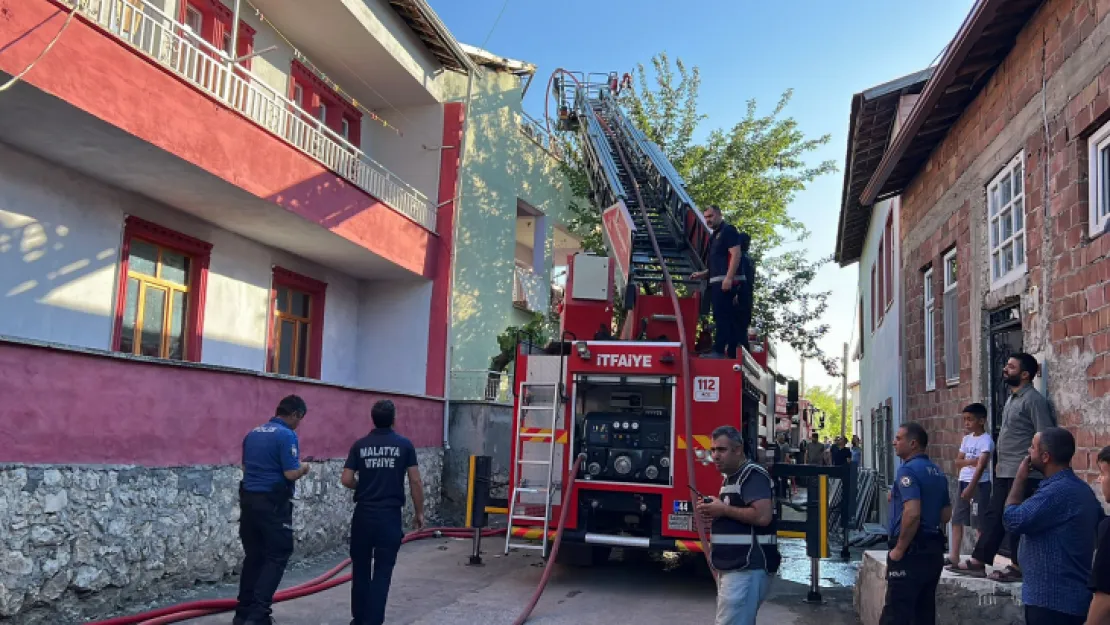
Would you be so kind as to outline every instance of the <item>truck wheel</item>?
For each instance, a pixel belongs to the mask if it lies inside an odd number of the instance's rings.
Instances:
[[[576,567],[590,567],[598,563],[599,554],[601,550],[605,550],[605,558],[607,561],[608,555],[608,547],[599,547],[578,543],[568,543],[564,542],[560,546],[556,561],[560,565]]]

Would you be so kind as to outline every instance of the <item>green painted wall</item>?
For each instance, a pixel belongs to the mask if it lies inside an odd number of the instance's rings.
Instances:
[[[466,154],[460,178],[461,198],[452,309],[452,370],[485,370],[498,350],[496,338],[507,326],[521,323],[527,315],[513,308],[512,299],[518,199],[545,213],[545,279],[549,282],[553,261],[552,246],[554,226],[569,221],[568,207],[572,196],[568,182],[560,173],[555,158],[521,132],[521,113],[522,81],[514,75],[485,68],[483,77],[475,76],[466,131]],[[465,101],[467,92],[466,76],[445,75],[449,99]],[[531,88],[542,88],[543,81],[536,77]]]

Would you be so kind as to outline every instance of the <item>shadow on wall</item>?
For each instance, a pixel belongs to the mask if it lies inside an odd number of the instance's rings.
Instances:
[[[557,224],[569,222],[569,205],[572,199],[569,183],[561,173],[558,161],[521,132],[521,87],[515,77],[490,71],[484,79],[476,79],[467,130],[467,153],[461,178],[462,190],[461,216],[458,233],[453,309],[454,354],[452,368],[468,370],[487,369],[492,358],[498,351],[496,338],[513,320],[512,295],[515,261],[517,203],[520,199],[546,214],[548,233],[545,237],[545,272],[551,269],[553,254],[552,230]]]

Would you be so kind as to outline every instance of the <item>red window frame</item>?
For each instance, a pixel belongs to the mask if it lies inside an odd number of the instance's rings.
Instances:
[[[276,335],[275,312],[277,304],[277,287],[282,286],[308,293],[311,297],[309,316],[310,332],[308,351],[308,362],[306,368],[306,377],[320,380],[322,367],[323,328],[327,283],[303,275],[278,266],[273,266],[267,332],[267,356],[265,370],[274,374],[273,359],[276,343]]]
[[[291,68],[288,97],[313,117],[318,119],[321,103],[327,106],[327,112],[324,122],[326,126],[338,135],[342,136],[342,121],[347,120],[349,127],[347,142],[360,149],[361,131],[361,114],[358,109],[329,86],[302,63],[294,59]],[[297,101],[295,91],[298,85],[302,91],[302,101]]]
[[[894,205],[892,204],[891,210],[888,214],[884,233],[884,237],[886,249],[885,282],[885,306],[889,308],[893,301],[892,285],[893,265],[894,260],[893,251],[892,229],[893,219],[893,211]]]
[[[186,22],[187,8],[191,6],[202,15],[202,30],[200,34],[203,39],[219,50],[223,50],[223,38],[225,33],[230,34],[232,28],[233,12],[218,0],[188,0],[180,3],[179,14],[179,21],[183,26]],[[236,56],[241,57],[251,54],[254,49],[254,39],[256,31],[244,21],[240,20],[239,24],[238,43]],[[241,65],[247,69],[251,69],[251,60],[246,58]]]
[[[128,215],[125,220],[120,259],[111,347],[112,351],[119,351],[121,344],[123,317],[125,312],[131,241],[137,237],[190,256],[191,260],[185,334],[185,348],[184,361],[200,363],[202,342],[207,279],[211,255],[212,244],[206,242],[134,216]]]

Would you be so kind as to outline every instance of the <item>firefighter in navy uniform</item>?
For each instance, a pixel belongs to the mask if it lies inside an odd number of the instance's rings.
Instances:
[[[887,589],[880,625],[935,625],[935,593],[942,571],[947,541],[942,530],[950,520],[952,511],[946,475],[927,456],[928,435],[919,424],[911,422],[904,425],[898,430],[893,443],[895,452],[903,462],[896,474],[890,501],[889,553],[887,560]]]
[[[290,395],[282,399],[273,418],[249,432],[242,442],[243,479],[240,484],[240,508],[239,533],[245,554],[241,575],[238,599],[233,625],[270,625],[272,601],[294,547],[292,517],[295,482],[308,473],[308,465],[301,465],[299,458],[299,441],[295,431],[305,416],[308,408],[301,397]]]
[[[341,478],[341,483],[354,491],[355,509],[353,513],[350,540],[350,555],[352,562],[352,578],[351,595],[352,625],[383,625],[393,570],[403,538],[402,510],[405,503],[405,479],[407,475],[414,505],[416,531],[424,525],[424,495],[414,444],[406,438],[394,432],[395,406],[390,400],[380,400],[372,407],[371,416],[375,427],[368,435],[355,442],[350,451]]]
[[[712,432],[712,456],[717,467],[724,477],[719,497],[707,497],[697,503],[697,510],[711,525],[711,557],[714,567],[719,571],[716,625],[755,625],[758,611],[769,592],[771,577],[777,572],[781,559],[777,544],[777,529],[773,501],[773,480],[764,467],[746,457],[742,436],[735,426],[720,426]]]

